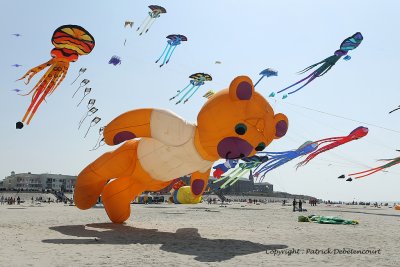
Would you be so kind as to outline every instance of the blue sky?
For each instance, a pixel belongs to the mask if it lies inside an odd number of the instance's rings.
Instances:
[[[268,98],[276,112],[283,112],[289,119],[289,130],[287,136],[271,144],[266,151],[279,151],[297,148],[305,141],[346,135],[359,126],[367,126],[370,131],[366,137],[320,155],[306,166],[295,171],[295,161],[273,171],[266,178],[277,190],[312,195],[330,200],[384,200],[399,201],[400,165],[383,172],[349,183],[336,179],[340,175],[364,170],[378,165],[377,159],[399,157],[400,141],[400,111],[389,115],[388,111],[400,105],[398,65],[400,36],[396,33],[400,25],[398,14],[400,2],[396,1],[239,1],[71,1],[56,3],[52,1],[2,1],[0,23],[4,26],[0,28],[2,58],[0,81],[1,89],[0,94],[1,152],[0,177],[9,175],[10,171],[41,173],[46,172],[76,175],[88,164],[101,154],[114,148],[105,146],[96,151],[90,151],[98,138],[98,128],[127,110],[145,107],[169,109],[194,122],[198,112],[205,100],[200,96],[207,91],[225,89],[236,75],[247,75],[256,81],[261,70],[270,67],[279,70],[279,76],[265,79],[256,87],[266,98],[273,91],[277,91],[302,78],[296,72],[331,55],[344,39],[359,31],[364,35],[364,40],[358,48],[350,53],[351,61],[340,60],[329,73],[318,79],[298,93],[286,99]],[[21,119],[29,104],[30,97],[22,97],[9,90],[17,88],[28,92],[44,73],[38,73],[28,86],[17,80],[29,69],[49,60],[52,47],[50,40],[54,29],[65,24],[76,24],[86,28],[95,38],[96,46],[92,53],[71,64],[66,79],[38,110],[30,125],[19,131],[15,129],[15,122]],[[78,123],[85,112],[85,106],[76,107],[82,94],[71,98],[79,84],[70,85],[82,66],[88,70],[78,81],[89,78],[92,91],[88,98],[95,98],[101,122],[84,138],[88,125],[87,121],[78,132]],[[168,100],[178,89],[182,89],[189,81],[188,76],[196,72],[205,72],[213,75],[213,81],[208,83],[186,105],[176,105]],[[185,34],[189,40],[177,48],[170,62],[161,69],[155,61],[164,49],[168,34]],[[169,11],[157,20],[147,34],[139,37],[135,30],[145,18],[150,4],[162,5]],[[305,107],[387,128],[393,131],[331,116],[297,106]],[[117,66],[106,64],[113,54],[122,58],[122,64]],[[134,20],[134,29],[123,28],[124,20]],[[22,33],[21,38],[13,37],[11,33]],[[10,66],[17,63],[23,65],[20,69]],[[223,64],[214,64],[218,60]]]

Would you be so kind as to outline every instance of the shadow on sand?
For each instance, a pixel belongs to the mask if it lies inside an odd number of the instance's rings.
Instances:
[[[219,262],[231,259],[237,256],[263,252],[270,250],[287,248],[287,246],[278,244],[266,245],[245,240],[225,239],[210,239],[201,237],[196,228],[182,228],[177,230],[176,233],[158,231],[157,229],[144,229],[127,226],[122,224],[103,223],[99,224],[77,225],[49,227],[49,229],[57,231],[65,235],[79,237],[79,239],[46,239],[41,241],[45,243],[60,244],[79,244],[83,245],[90,244],[114,244],[118,245],[141,244],[161,244],[160,250],[186,255],[191,255],[195,256],[195,260],[202,262]],[[86,239],[81,238],[86,237]]]

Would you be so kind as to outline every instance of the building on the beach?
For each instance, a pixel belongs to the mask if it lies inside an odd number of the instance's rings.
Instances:
[[[16,174],[13,170],[10,176],[5,177],[5,178],[0,185],[0,189],[7,190],[14,190],[35,191],[52,190],[57,191],[72,192],[77,177],[68,175],[43,173],[43,174],[21,173]]]
[[[222,194],[234,194],[232,195],[241,194],[246,194],[255,193],[267,196],[272,196],[273,192],[273,185],[267,182],[261,183],[254,183],[254,179],[250,178],[240,178],[236,183],[231,186],[227,186],[226,188],[222,189]],[[219,182],[214,182],[218,180],[211,175],[209,178],[210,190],[216,190],[227,180]],[[180,178],[187,184],[190,185],[190,176]],[[172,186],[171,187],[166,188],[165,192],[163,189],[163,193],[169,192]]]

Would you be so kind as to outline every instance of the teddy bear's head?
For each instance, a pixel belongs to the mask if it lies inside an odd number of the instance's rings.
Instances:
[[[286,134],[288,127],[288,120],[286,116],[280,113],[275,114],[272,108],[265,98],[254,90],[253,84],[250,78],[246,76],[239,76],[232,81],[228,89],[221,90],[211,97],[205,104],[200,111],[197,118],[196,146],[200,147],[202,154],[206,156],[209,160],[221,158],[230,159],[234,159],[246,157],[254,155],[256,152],[261,151],[275,139],[282,137]]]

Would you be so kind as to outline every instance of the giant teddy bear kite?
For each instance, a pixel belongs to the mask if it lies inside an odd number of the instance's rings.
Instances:
[[[221,90],[215,94],[204,104],[197,117],[197,125],[186,121],[177,115],[167,110],[149,108],[133,110],[120,115],[108,124],[104,130],[105,142],[109,145],[123,144],[114,151],[105,153],[85,168],[78,176],[75,187],[74,198],[76,206],[81,209],[89,209],[95,204],[99,196],[102,196],[105,209],[112,222],[120,224],[129,218],[131,210],[130,203],[138,195],[145,191],[158,191],[169,185],[175,178],[191,174],[191,185],[180,187],[177,193],[177,199],[182,203],[199,203],[202,194],[207,186],[211,168],[214,162],[221,158],[228,159],[237,159],[254,155],[257,151],[261,151],[274,140],[285,135],[288,128],[288,121],[286,116],[279,113],[275,115],[272,108],[262,95],[256,92],[250,78],[246,76],[239,76],[232,81],[228,89]]]

